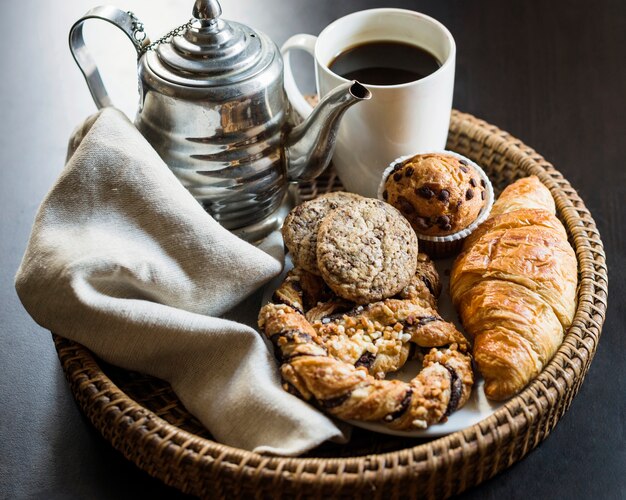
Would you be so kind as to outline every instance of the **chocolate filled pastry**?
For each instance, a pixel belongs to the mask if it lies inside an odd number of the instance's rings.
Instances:
[[[259,316],[259,326],[273,343],[279,360],[285,388],[306,400],[311,400],[324,410],[341,418],[383,422],[395,429],[423,429],[432,424],[444,421],[451,412],[463,406],[469,397],[473,383],[473,377],[467,341],[455,327],[441,318],[434,307],[440,287],[437,274],[430,260],[422,254],[415,278],[397,296],[364,305],[352,303],[333,294],[320,277],[298,268],[292,270],[273,296],[273,302],[262,309]],[[413,351],[425,351],[422,371],[409,383],[393,380],[382,380],[387,373],[396,371],[403,366]]]
[[[549,190],[534,176],[519,180],[506,188],[494,205],[489,219],[466,239],[462,252],[455,261],[451,272],[450,293],[467,333],[474,338],[473,353],[479,370],[485,378],[485,393],[490,399],[503,400],[519,392],[536,376],[553,356],[563,340],[564,332],[572,323],[576,305],[577,263],[575,254],[567,239],[566,231],[555,215],[555,205]]]

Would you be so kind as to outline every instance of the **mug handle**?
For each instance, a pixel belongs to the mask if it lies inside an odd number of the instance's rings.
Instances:
[[[149,45],[150,41],[143,30],[143,25],[133,14],[111,6],[100,6],[91,9],[71,27],[69,35],[69,42],[71,53],[84,76],[93,99],[98,109],[113,106],[112,102],[107,92],[96,64],[86,47],[83,36],[83,23],[90,19],[99,19],[109,22],[124,32],[133,43],[139,57],[145,47]]]
[[[298,88],[294,78],[290,62],[290,50],[295,49],[303,50],[314,57],[316,40],[317,42],[317,37],[309,34],[298,34],[291,37],[282,45],[281,50],[284,62],[284,87],[289,101],[296,112],[304,119],[312,112],[313,108],[307,101]]]

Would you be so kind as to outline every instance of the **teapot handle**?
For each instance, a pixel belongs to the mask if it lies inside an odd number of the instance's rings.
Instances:
[[[107,92],[96,64],[86,47],[83,36],[83,23],[90,19],[98,19],[106,21],[114,25],[124,32],[133,43],[139,57],[145,47],[149,45],[150,41],[143,30],[143,25],[133,14],[111,6],[100,6],[91,9],[84,16],[74,23],[69,34],[69,42],[71,53],[84,76],[91,94],[98,109],[113,106],[112,102]]]

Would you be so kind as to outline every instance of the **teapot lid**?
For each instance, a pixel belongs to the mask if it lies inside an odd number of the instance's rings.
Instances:
[[[154,73],[166,80],[176,84],[195,87],[214,87],[232,84],[249,78],[262,70],[273,60],[276,50],[272,42],[263,35],[242,24],[221,19],[221,6],[217,0],[196,0],[193,9],[193,16],[183,34],[173,37],[170,43],[159,43],[157,50],[147,53],[147,63]]]

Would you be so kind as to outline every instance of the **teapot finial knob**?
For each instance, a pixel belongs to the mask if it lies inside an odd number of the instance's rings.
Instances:
[[[220,4],[217,0],[196,0],[194,5],[192,14],[194,18],[198,19],[202,21],[213,21],[221,15],[222,11]]]

